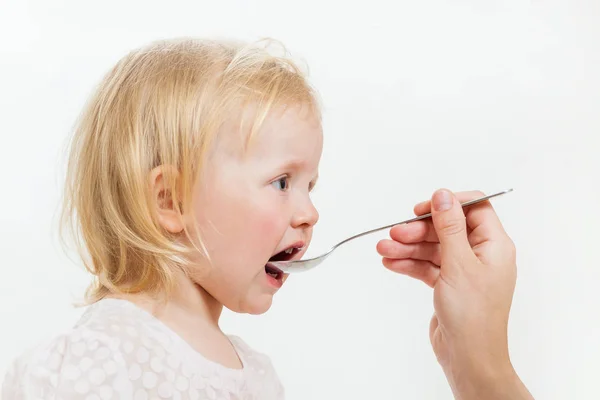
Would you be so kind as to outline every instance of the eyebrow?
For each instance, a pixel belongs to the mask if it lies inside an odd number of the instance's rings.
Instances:
[[[306,161],[302,160],[291,160],[282,165],[282,169],[299,169],[306,165]]]
[[[296,170],[300,169],[304,166],[306,165],[306,161],[296,159],[298,160],[293,160],[289,161],[284,164],[283,165],[281,169],[284,170]],[[319,176],[318,172],[314,179],[312,179],[313,184],[313,188],[315,186],[318,180]]]

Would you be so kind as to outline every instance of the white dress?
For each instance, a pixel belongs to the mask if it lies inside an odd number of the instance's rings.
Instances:
[[[4,400],[35,400],[39,399],[68,400],[76,399],[89,400],[125,399],[132,400],[157,399],[279,400],[284,398],[284,391],[268,357],[254,351],[235,335],[229,337],[243,364],[243,369],[230,369],[205,358],[165,325],[149,313],[128,301],[112,299],[104,299],[88,307],[73,329],[17,359],[6,375],[0,398]]]

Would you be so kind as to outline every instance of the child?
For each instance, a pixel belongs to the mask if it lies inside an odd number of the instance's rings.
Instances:
[[[317,96],[293,62],[271,55],[261,47],[214,41],[179,40],[159,42],[126,55],[105,77],[81,116],[73,142],[68,172],[64,210],[65,223],[74,229],[86,254],[85,265],[95,278],[86,295],[89,307],[74,328],[17,360],[8,373],[2,390],[2,399],[261,399],[283,399],[283,389],[268,358],[256,352],[237,337],[224,335],[218,324],[223,306],[240,313],[264,314],[288,276],[268,264],[269,260],[298,259],[304,254],[319,216],[308,196],[316,181],[322,148],[322,131]]]

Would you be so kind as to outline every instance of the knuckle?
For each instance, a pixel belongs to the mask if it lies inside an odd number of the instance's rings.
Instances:
[[[506,250],[507,254],[512,258],[510,259],[515,259],[517,254],[516,246],[514,242],[511,238],[507,237],[506,246]]]
[[[460,234],[466,230],[465,219],[464,217],[457,217],[455,218],[447,219],[440,228],[440,232],[446,236],[451,236],[455,235]]]
[[[377,252],[384,257],[391,258],[395,258],[397,252],[393,243],[387,242],[379,242],[377,246]]]
[[[414,259],[418,258],[421,254],[421,248],[418,246],[414,245],[410,247],[409,253],[409,257]]]

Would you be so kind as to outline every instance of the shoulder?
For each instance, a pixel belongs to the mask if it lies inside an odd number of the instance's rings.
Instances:
[[[20,400],[43,398],[79,399],[94,394],[102,398],[110,398],[114,392],[127,392],[131,365],[139,358],[150,358],[150,352],[143,354],[137,350],[143,347],[137,344],[144,338],[142,322],[135,318],[128,318],[127,311],[96,304],[89,307],[74,327],[36,346],[15,360],[9,369],[4,381],[1,398]]]
[[[244,364],[244,368],[246,372],[248,380],[247,385],[253,388],[255,392],[261,394],[261,398],[278,399],[282,399],[285,397],[284,392],[284,388],[276,371],[270,357],[264,353],[256,350],[239,337],[234,335],[227,335],[236,349]]]
[[[266,354],[253,348],[238,336],[234,335],[228,335],[229,339],[236,349],[240,357],[247,367],[258,371],[262,374],[271,374],[276,375],[271,358]]]
[[[239,354],[240,356],[244,356],[248,357],[249,356],[253,358],[260,358],[265,360],[269,360],[269,357],[265,354],[253,348],[240,337],[236,335],[226,335]]]
[[[110,377],[124,373],[124,359],[114,338],[98,332],[84,328],[77,328],[61,334],[35,347],[15,360],[7,375],[3,387],[2,398],[19,399],[50,398],[60,394],[74,396],[97,392],[92,391],[94,387],[100,388]]]

